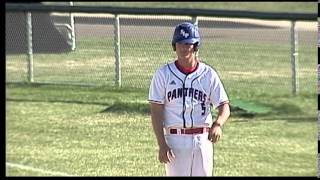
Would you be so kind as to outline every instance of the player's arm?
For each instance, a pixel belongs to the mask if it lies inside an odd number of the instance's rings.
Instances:
[[[152,103],[151,101],[150,105],[151,111],[151,116],[153,129],[157,139],[157,144],[158,142],[159,147],[166,145],[165,138],[164,139],[163,124],[163,119],[164,119],[163,115],[164,105],[162,104]]]
[[[159,161],[164,163],[171,162],[171,161],[174,157],[174,155],[170,148],[168,146],[165,140],[163,128],[163,122],[164,118],[163,113],[164,109],[164,105],[162,104],[152,103],[151,101],[150,105],[151,111],[151,116],[153,129],[156,136],[157,141],[159,148]]]
[[[221,129],[223,125],[228,119],[230,115],[230,109],[229,104],[228,102],[224,102],[224,103],[220,105],[217,107],[218,111],[217,117],[215,121],[212,125],[211,130],[209,133],[208,139],[214,143],[218,142],[220,138],[222,135],[222,129]]]
[[[214,122],[213,126],[218,126],[222,127],[225,123],[229,117],[230,115],[230,109],[228,101],[221,104],[221,105],[217,107],[218,111],[217,117],[215,123]]]

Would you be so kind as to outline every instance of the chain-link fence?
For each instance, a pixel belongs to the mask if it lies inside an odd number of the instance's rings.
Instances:
[[[271,89],[280,94],[292,94],[291,34],[291,22],[281,20],[264,20],[237,18],[205,17],[197,17],[201,40],[201,46],[199,52],[200,59],[217,70],[228,91],[235,94],[239,91],[257,94],[269,93]],[[32,12],[32,46],[33,54],[32,58],[33,82],[40,83],[74,84],[112,86],[116,85],[115,34],[115,15],[103,13],[73,13],[73,19],[70,13],[46,12]],[[161,65],[174,60],[176,56],[171,46],[171,40],[175,26],[179,23],[186,21],[193,22],[192,18],[188,16],[144,15],[123,15],[119,14],[120,42],[120,77],[122,87],[148,89],[153,74]],[[21,12],[6,12],[6,82],[28,82],[30,77],[28,57],[26,14]],[[317,57],[317,22],[299,21],[295,23],[298,36],[298,50],[297,63],[298,91],[304,93],[315,93],[317,75],[316,71],[317,67],[315,62]],[[75,44],[73,48],[72,39],[73,28]],[[74,25],[72,30],[72,20]]]

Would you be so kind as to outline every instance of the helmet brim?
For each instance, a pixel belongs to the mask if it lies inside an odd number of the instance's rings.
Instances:
[[[176,42],[182,44],[188,43],[189,44],[193,44],[200,41],[200,39],[196,38],[192,38],[190,39],[186,39],[179,41]]]

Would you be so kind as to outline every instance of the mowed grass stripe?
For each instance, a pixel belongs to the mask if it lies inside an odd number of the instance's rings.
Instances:
[[[8,162],[6,162],[6,166],[10,167],[11,168],[17,168],[29,171],[33,171],[42,173],[44,175],[62,176],[77,176],[75,175],[70,175],[66,173],[53,171],[43,169],[39,168],[35,168],[33,167],[20,164]]]

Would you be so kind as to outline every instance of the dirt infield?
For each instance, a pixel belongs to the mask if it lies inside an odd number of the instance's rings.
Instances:
[[[200,28],[200,33],[204,40],[209,40],[216,39],[238,41],[236,40],[253,41],[262,41],[277,42],[290,43],[290,33],[291,21],[277,21],[241,18],[225,18],[203,17],[198,17],[198,24]],[[144,16],[120,15],[120,28],[122,37],[144,37],[144,38],[161,36],[170,38],[172,34],[175,25],[183,21],[191,21],[193,18],[186,16]],[[114,15],[108,14],[80,14],[75,14],[75,26],[76,36],[81,37],[83,36],[114,37]],[[296,28],[298,32],[299,43],[317,43],[317,22],[302,21],[296,23]],[[54,22],[67,23],[69,16],[57,16],[57,14],[53,16]]]
[[[250,41],[290,43],[290,32],[291,22],[280,20],[275,21],[269,20],[250,19],[242,18],[225,18],[203,17],[198,17],[198,23],[203,40],[213,40],[240,41]],[[175,25],[184,21],[190,21],[193,19],[188,16],[160,16],[130,15],[120,15],[120,32],[122,38],[131,37],[140,38],[164,37],[170,40]],[[89,36],[108,37],[114,37],[114,15],[110,14],[97,14],[75,13],[75,31],[77,37]],[[317,44],[317,21],[303,21],[299,22],[296,22],[296,28],[298,31],[298,35],[299,43]],[[70,17],[62,14],[55,13],[52,16],[54,23],[68,23]]]
[[[242,41],[255,41],[290,43],[290,28],[246,28],[230,28],[232,27],[224,28],[215,28],[203,27],[199,30],[204,41],[207,40],[213,40]],[[164,27],[144,26],[121,25],[120,30],[121,36],[122,38],[131,37],[140,38],[138,37],[144,38],[163,37],[167,39],[171,38],[174,27],[162,26]],[[80,37],[87,36],[110,37],[114,37],[114,25],[84,24],[76,24],[75,26],[76,36]],[[298,30],[299,43],[314,43],[316,46],[317,40],[317,31],[302,31]]]

